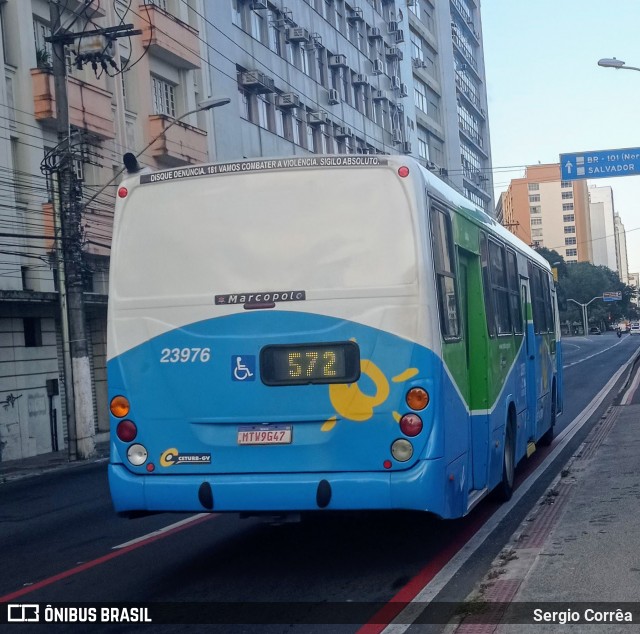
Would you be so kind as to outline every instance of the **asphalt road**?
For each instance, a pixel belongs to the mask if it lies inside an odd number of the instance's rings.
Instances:
[[[239,602],[308,602],[306,618],[323,623],[331,620],[333,604],[353,603],[363,613],[361,622],[320,630],[353,632],[392,597],[409,597],[433,565],[444,560],[499,507],[487,499],[466,518],[446,522],[425,514],[379,512],[352,514],[323,514],[303,523],[273,526],[256,519],[241,519],[236,515],[211,515],[117,550],[113,548],[193,516],[162,514],[136,520],[120,520],[112,510],[106,478],[106,462],[0,485],[0,548],[4,574],[0,576],[0,595],[13,601],[30,602]],[[564,339],[565,411],[558,421],[558,432],[568,425],[640,346],[640,337],[605,335]],[[461,601],[482,574],[588,430],[586,426],[474,555],[438,595],[438,600]],[[532,473],[547,453],[539,451],[519,469],[519,482]],[[291,626],[236,626],[233,631],[291,631]],[[593,416],[595,421],[617,394],[614,389]],[[179,626],[170,626],[172,632],[183,631]],[[251,621],[251,613],[237,618]],[[313,631],[307,623],[299,631]]]

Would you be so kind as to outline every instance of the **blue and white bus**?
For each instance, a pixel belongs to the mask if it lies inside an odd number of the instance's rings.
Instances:
[[[515,466],[540,443],[550,443],[562,402],[561,349],[555,290],[548,263],[474,205],[408,157],[343,155],[278,158],[205,165],[134,174],[120,185],[115,215],[109,287],[108,378],[111,419],[110,487],[116,511],[124,515],[163,511],[219,511],[281,513],[328,509],[417,509],[448,518],[463,516],[492,489],[508,499],[513,488]]]

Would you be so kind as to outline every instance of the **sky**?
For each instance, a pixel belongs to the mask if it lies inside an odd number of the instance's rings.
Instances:
[[[540,163],[558,163],[560,154],[578,152],[640,147],[640,72],[599,67],[597,63],[600,58],[615,58],[625,61],[627,66],[640,66],[640,0],[481,0],[481,14],[488,98],[488,110],[495,197],[507,189],[510,179],[524,176],[524,166]],[[640,272],[640,175],[589,180],[589,185],[612,186],[615,211],[620,215],[626,231],[630,273]]]

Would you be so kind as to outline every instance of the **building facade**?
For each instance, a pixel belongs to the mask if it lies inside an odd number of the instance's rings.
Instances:
[[[601,265],[617,272],[622,280],[620,263],[619,242],[616,238],[615,213],[613,191],[610,186],[600,186],[590,185],[589,190],[589,217],[591,226],[592,252],[592,264]]]
[[[616,251],[618,258],[617,269],[619,273],[621,281],[625,284],[630,284],[630,279],[628,267],[628,262],[626,238],[626,233],[620,215],[615,212],[614,217]]]
[[[70,346],[60,305],[66,248],[60,239],[56,162],[61,154],[56,129],[57,120],[50,34],[64,32],[74,34],[131,23],[142,34],[117,40],[92,63],[79,55],[90,38],[74,37],[65,50],[70,129],[69,140],[77,202],[82,207],[82,256],[85,278],[84,309],[91,369],[94,427],[96,434],[108,432],[108,408],[106,388],[106,313],[108,266],[116,175],[121,169],[123,153],[148,146],[140,160],[157,167],[207,161],[208,151],[205,113],[194,114],[172,126],[175,117],[196,107],[197,103],[211,93],[208,73],[200,73],[207,50],[202,38],[203,2],[194,0],[179,1],[88,3],[76,0],[60,3],[64,10],[59,24],[53,24],[50,3],[45,0],[7,0],[0,3],[1,67],[4,79],[0,84],[0,220],[0,456],[0,460],[10,460],[55,450],[73,450],[74,434],[67,410],[69,371],[65,372],[65,350]]]
[[[592,261],[592,240],[587,186],[585,181],[561,181],[560,164],[543,164],[526,167],[524,178],[512,179],[508,189],[502,196],[503,225],[528,244],[534,247],[544,247],[557,251],[567,263],[582,261]]]
[[[403,153],[412,156],[493,215],[491,163],[479,0],[142,0],[138,2],[65,0],[60,23],[54,23],[49,0],[0,0],[0,67],[5,78],[0,84],[0,219],[0,461],[69,448],[73,456],[74,426],[70,411],[69,335],[64,312],[67,246],[61,239],[57,178],[61,153],[68,152],[73,165],[73,197],[81,218],[84,307],[93,389],[93,427],[97,435],[108,432],[106,377],[106,311],[113,202],[125,151],[135,153],[143,164],[158,168],[217,160],[316,153]],[[68,140],[59,145],[50,35],[68,34],[65,57],[70,126]],[[103,28],[126,30],[128,23],[140,34],[104,39],[90,34]],[[211,96],[232,98],[229,105],[204,112],[198,105]]]
[[[205,4],[208,43],[210,81],[217,91],[232,98],[231,107],[213,112],[213,132],[209,137],[210,153],[223,160],[265,156],[317,153],[408,153],[493,215],[489,130],[479,2],[468,0],[300,0],[279,1],[225,0]]]

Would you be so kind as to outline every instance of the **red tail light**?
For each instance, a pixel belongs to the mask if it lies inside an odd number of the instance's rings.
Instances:
[[[129,420],[123,420],[118,423],[116,430],[116,434],[119,439],[124,442],[131,442],[136,438],[137,434],[137,428],[133,421]]]
[[[406,414],[401,418],[400,423],[400,428],[403,434],[410,437],[415,437],[422,431],[423,427],[423,423],[421,419],[418,415],[414,414]]]

